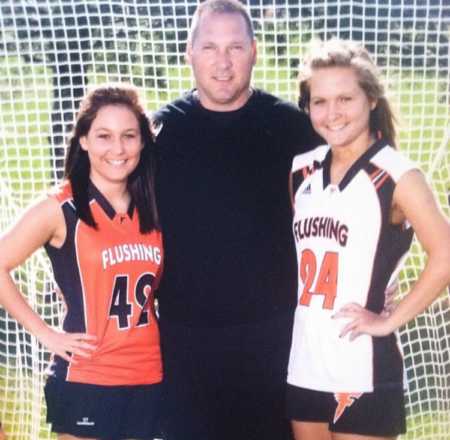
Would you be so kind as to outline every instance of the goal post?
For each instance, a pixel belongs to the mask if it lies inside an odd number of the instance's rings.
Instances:
[[[0,0],[0,232],[9,227],[31,200],[54,184],[61,176],[65,151],[64,140],[73,123],[75,111],[88,85],[108,81],[127,81],[139,86],[145,96],[148,109],[153,111],[193,86],[189,67],[183,62],[189,23],[199,0]],[[450,2],[445,0],[244,0],[252,17],[258,42],[258,62],[254,71],[253,84],[295,103],[297,96],[296,75],[299,61],[311,39],[336,36],[361,41],[372,53],[381,69],[392,102],[398,113],[400,149],[420,165],[434,189],[444,212],[449,216],[450,170]],[[408,440],[448,440],[450,429],[450,292],[443,293],[427,311],[398,332],[404,354],[407,382],[406,404],[408,419]],[[11,440],[53,439],[45,422],[45,406],[42,392],[49,355],[40,345],[0,308],[0,419]],[[50,323],[56,326],[60,324],[62,306],[56,294],[49,263],[43,252],[38,252],[13,273],[13,277],[34,308]],[[415,242],[400,276],[399,296],[404,295],[417,277],[426,260],[419,243]]]

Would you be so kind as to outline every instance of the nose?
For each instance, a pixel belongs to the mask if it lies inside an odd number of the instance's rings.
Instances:
[[[114,137],[111,141],[111,150],[114,154],[118,155],[122,154],[125,150],[124,144],[124,140],[120,137]]]
[[[230,55],[228,49],[221,49],[217,51],[216,58],[216,63],[218,67],[225,69],[230,67],[232,63]]]
[[[328,113],[327,111],[328,120],[333,121],[337,119],[338,119],[341,114],[341,109],[340,111],[339,103],[335,102],[329,102],[328,105],[328,109],[327,107]]]

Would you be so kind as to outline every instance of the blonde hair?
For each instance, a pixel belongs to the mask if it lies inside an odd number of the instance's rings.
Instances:
[[[371,110],[369,121],[369,128],[372,135],[376,138],[384,138],[392,147],[396,146],[395,116],[391,106],[385,94],[385,89],[380,77],[379,70],[368,51],[360,44],[351,40],[343,40],[335,38],[326,41],[319,41],[313,42],[310,51],[299,70],[299,107],[305,111],[309,111],[310,97],[310,79],[314,70],[336,67],[350,68],[356,73],[359,85],[370,101],[376,103],[375,109]]]

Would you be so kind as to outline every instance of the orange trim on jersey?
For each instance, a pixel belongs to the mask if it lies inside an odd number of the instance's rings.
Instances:
[[[313,173],[313,169],[310,167],[306,166],[301,170],[304,178],[305,179]]]
[[[376,190],[378,190],[384,183],[389,177],[389,175],[385,170],[378,168],[376,168],[374,172],[370,174],[370,178],[372,181],[374,185]]]
[[[378,190],[389,177],[390,176],[386,173],[375,185],[375,188]]]
[[[370,174],[370,178],[372,181],[376,180],[377,176],[381,174],[382,172],[383,174],[383,170],[379,168],[377,168]]]

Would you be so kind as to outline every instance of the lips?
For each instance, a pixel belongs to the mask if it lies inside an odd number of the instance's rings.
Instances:
[[[223,82],[227,82],[232,80],[232,76],[213,76],[213,79],[217,81]]]
[[[107,159],[106,162],[111,165],[113,166],[117,166],[118,167],[126,163],[126,159],[118,160]]]
[[[345,125],[341,125],[337,126],[327,126],[327,129],[332,132],[337,132],[342,130],[347,126]]]

